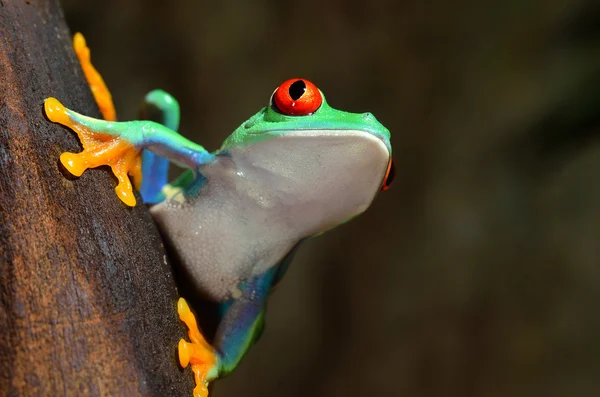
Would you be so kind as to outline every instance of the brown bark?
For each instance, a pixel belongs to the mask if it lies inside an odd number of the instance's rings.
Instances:
[[[87,115],[100,116],[71,47],[71,35],[66,26],[58,0],[0,1],[0,395],[14,396],[191,395],[192,375],[179,369],[176,359],[177,340],[185,335],[175,313],[176,294],[174,280],[153,222],[145,207],[126,208],[113,193],[115,182],[107,169],[90,170],[79,178],[67,178],[58,161],[61,152],[82,150],[73,132],[47,121],[42,112],[43,99],[54,95],[67,106]]]

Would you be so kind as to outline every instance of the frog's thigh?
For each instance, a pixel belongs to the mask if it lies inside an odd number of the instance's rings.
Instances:
[[[242,295],[231,303],[225,312],[216,333],[213,346],[219,353],[219,375],[224,376],[233,371],[252,345],[261,334],[264,323],[264,309],[273,277],[274,271],[271,270],[247,282],[241,290]]]
[[[218,377],[226,376],[235,368],[262,331],[264,323],[264,311],[265,303],[275,271],[270,271],[245,283],[240,297],[231,301],[226,310],[218,327],[213,346],[209,345],[197,326],[196,320],[183,298],[178,301],[178,312],[181,320],[185,322],[189,330],[190,343],[182,339],[179,344],[179,357],[180,363],[184,368],[191,364],[196,384],[194,391],[194,397],[207,397],[209,382]]]

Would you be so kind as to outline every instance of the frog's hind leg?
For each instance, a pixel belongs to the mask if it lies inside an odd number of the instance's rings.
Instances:
[[[116,121],[116,113],[111,94],[102,77],[92,63],[90,50],[83,35],[78,32],[73,36],[73,47],[92,93],[104,119],[108,121]],[[142,179],[133,183],[139,188],[144,201],[152,203],[161,201],[158,197],[162,187],[166,184],[169,164],[168,160],[160,157],[147,150],[143,150],[141,160],[136,157],[136,174]],[[145,98],[140,111],[140,119],[151,120],[162,124],[175,131],[179,128],[179,106],[176,100],[165,92],[157,90],[149,93]],[[137,168],[139,168],[139,161],[141,161],[141,173]]]
[[[127,173],[132,177],[136,188],[140,187],[142,174],[141,169],[141,158],[138,151],[134,150],[124,141],[104,136],[100,133],[92,131],[72,119],[63,105],[52,97],[45,101],[45,110],[51,121],[58,122],[75,130],[84,148],[84,152],[79,154],[65,153],[61,154],[61,161],[67,170],[78,177],[88,168],[106,164],[110,165],[119,182],[116,191],[118,196],[128,205],[133,206],[135,201]],[[105,121],[116,121],[116,112],[111,94],[102,77],[91,61],[91,52],[83,35],[77,31],[73,37],[73,48],[77,56],[91,91]],[[109,162],[105,159],[114,157],[113,161]]]
[[[165,158],[158,155],[146,149],[142,153],[142,181],[140,191],[143,201],[150,204],[155,204],[164,200],[165,196],[163,189],[168,181],[169,161]],[[154,90],[147,94],[142,105],[140,112],[140,119],[151,120],[161,124],[174,131],[178,131],[180,118],[180,110],[179,105],[175,98],[166,92],[161,90]]]
[[[184,368],[191,364],[196,386],[193,393],[194,397],[206,397],[208,394],[208,388],[209,382],[218,376],[218,354],[206,340],[198,327],[195,316],[191,311],[186,301],[181,297],[177,303],[177,308],[180,319],[185,323],[188,328],[188,335],[191,342],[187,342],[182,338],[179,343],[179,357],[180,365]]]
[[[73,36],[73,47],[92,93],[104,119],[108,121],[116,121],[116,113],[111,94],[102,77],[91,62],[91,57],[90,50],[87,46],[84,36],[78,32]]]
[[[180,364],[184,367],[191,363],[197,386],[194,390],[194,397],[206,397],[208,383],[218,377],[226,376],[235,369],[248,350],[259,337],[264,327],[264,315],[265,305],[275,272],[271,270],[244,283],[240,287],[240,296],[235,298],[228,304],[224,306],[224,312],[212,345],[208,344],[198,329],[195,319],[184,300],[180,299],[178,309],[181,320],[188,326],[191,343],[181,340],[179,346],[179,352]]]

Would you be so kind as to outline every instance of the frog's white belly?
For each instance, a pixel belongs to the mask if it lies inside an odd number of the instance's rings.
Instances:
[[[241,200],[224,190],[224,186],[216,186],[209,182],[203,189],[200,196],[181,204],[173,200],[154,206],[151,210],[164,235],[168,240],[171,250],[175,251],[181,264],[192,278],[197,288],[208,298],[219,301],[226,300],[239,293],[238,283],[274,265],[293,247],[295,239],[289,231],[277,231],[277,225],[271,225],[267,214],[249,200]]]
[[[389,158],[389,151],[380,139],[361,131],[312,130],[299,133],[290,133],[243,148],[230,148],[214,162],[199,169],[207,182],[196,197],[181,201],[182,194],[155,206],[151,210],[164,235],[198,288],[209,298],[221,301],[237,295],[239,282],[262,273],[279,262],[301,239],[327,230],[364,211],[372,201],[381,184]]]

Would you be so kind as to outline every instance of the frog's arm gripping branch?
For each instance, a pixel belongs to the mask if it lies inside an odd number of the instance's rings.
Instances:
[[[45,102],[45,111],[49,119],[73,129],[78,135],[85,150],[80,154],[66,153],[61,154],[61,161],[68,171],[77,176],[81,175],[86,169],[108,164],[119,181],[116,190],[117,194],[127,205],[134,206],[136,202],[128,176],[129,173],[136,180],[141,180],[141,161],[140,150],[146,148],[183,166],[192,168],[211,162],[216,157],[206,151],[203,147],[183,137],[176,132],[160,124],[150,121],[111,122],[84,116],[66,108],[57,100],[49,97]]]

